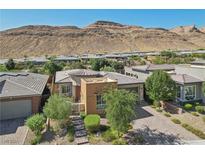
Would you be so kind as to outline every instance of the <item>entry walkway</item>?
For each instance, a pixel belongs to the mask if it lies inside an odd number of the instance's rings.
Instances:
[[[72,119],[72,123],[74,124],[75,136],[75,142],[79,145],[89,144],[87,136],[87,132],[85,128],[84,123],[81,117],[79,116],[73,116]]]

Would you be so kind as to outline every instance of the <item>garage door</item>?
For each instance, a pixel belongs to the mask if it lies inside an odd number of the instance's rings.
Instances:
[[[32,111],[31,100],[16,100],[14,101],[1,101],[0,104],[0,120],[11,119],[17,118],[26,117],[30,115],[31,115]]]

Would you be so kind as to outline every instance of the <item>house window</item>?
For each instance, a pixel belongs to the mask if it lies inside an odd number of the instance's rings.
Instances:
[[[196,96],[196,86],[194,85],[190,86],[185,86],[184,91],[184,96],[186,100],[194,100]]]
[[[97,95],[97,96],[96,100],[97,98],[96,107],[98,109],[104,109],[106,104],[101,95]]]
[[[71,96],[72,94],[72,90],[70,85],[61,85],[61,94],[68,96]]]
[[[177,98],[181,98],[181,86],[177,86]]]

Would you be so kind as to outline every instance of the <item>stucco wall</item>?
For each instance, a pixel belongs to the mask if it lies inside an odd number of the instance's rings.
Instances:
[[[101,114],[102,112],[102,110],[98,110],[96,107],[96,100],[97,94],[103,93],[102,92],[106,89],[111,88],[109,87],[117,88],[117,82],[100,83],[87,83],[83,80],[81,80],[81,103],[84,103],[85,105],[85,113],[88,114]]]

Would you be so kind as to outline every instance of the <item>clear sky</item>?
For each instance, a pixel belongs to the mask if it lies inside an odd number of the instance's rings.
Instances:
[[[130,10],[126,9],[120,10],[77,10],[76,9],[72,10],[71,9],[65,10],[54,10],[50,9],[50,10],[46,9],[40,10],[17,10],[0,10],[0,30],[4,30],[6,29],[13,28],[26,25],[51,25],[55,26],[74,25],[79,27],[83,27],[94,22],[98,20],[105,20],[117,22],[124,24],[132,25],[136,25],[146,27],[160,27],[169,29],[177,26],[186,25],[195,25],[199,27],[205,26],[205,10]]]

